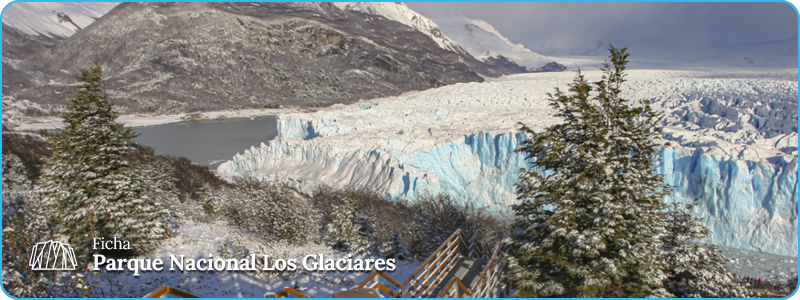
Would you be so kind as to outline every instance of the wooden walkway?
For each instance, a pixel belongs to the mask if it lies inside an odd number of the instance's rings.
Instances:
[[[502,243],[497,243],[491,248],[487,245],[482,245],[476,239],[469,240],[465,238],[463,232],[459,229],[440,245],[416,271],[401,284],[383,271],[376,271],[371,274],[353,289],[342,294],[338,293],[331,296],[356,297],[361,294],[373,298],[378,295],[385,297],[404,298],[408,297],[417,298],[460,298],[467,297],[474,298],[499,297],[508,295],[508,289],[500,285],[500,281],[504,275],[506,263],[502,257],[503,253]],[[195,295],[167,286],[162,287],[146,295],[145,298],[155,298],[165,296],[169,294],[181,297],[196,297]],[[267,293],[266,297],[287,297],[310,298],[310,296],[291,288],[287,287],[275,293]]]
[[[460,229],[455,232],[406,280],[400,283],[382,271],[376,271],[372,273],[352,290],[373,289],[385,297],[404,298],[408,297],[419,298],[435,297],[440,298],[457,298],[466,297],[477,298],[505,296],[508,290],[500,287],[500,281],[505,271],[506,263],[502,258],[502,246],[499,242],[492,248],[481,244],[475,240],[467,240]],[[287,297],[292,296],[304,298],[308,296],[291,288],[285,288],[276,294],[277,297]]]

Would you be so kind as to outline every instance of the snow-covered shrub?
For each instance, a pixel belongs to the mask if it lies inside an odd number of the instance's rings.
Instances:
[[[188,159],[184,157],[178,157],[166,156],[174,168],[173,176],[178,180],[175,183],[179,193],[179,198],[181,202],[185,202],[190,199],[195,200],[199,199],[204,187],[209,188],[218,188],[224,186],[231,186],[227,182],[219,178],[215,173],[204,166],[199,166],[194,164]]]
[[[432,196],[424,196],[416,201],[409,204],[411,211],[410,217],[414,223],[413,231],[409,237],[408,251],[420,258],[426,257],[434,251],[449,237],[457,230],[461,228],[466,238],[475,238],[479,240],[486,240],[488,229],[484,224],[493,220],[481,210],[476,209],[469,205],[461,205],[450,196],[443,194]]]
[[[710,230],[701,224],[701,219],[690,212],[695,203],[682,206],[674,202],[671,209],[666,212],[664,218],[666,233],[662,238],[664,254],[666,279],[664,285],[667,291],[680,298],[713,297],[744,297],[749,295],[748,291],[735,276],[727,271],[726,266],[727,259],[717,247],[711,244],[701,245],[697,243],[706,238]]]
[[[226,187],[208,190],[203,200],[207,212],[211,212],[226,219],[230,223],[243,229],[253,231],[273,240],[284,240],[290,243],[301,245],[316,239],[318,231],[317,214],[309,202],[288,187],[265,183],[244,182],[235,187]]]
[[[2,187],[3,191],[9,191],[13,189],[28,187],[30,186],[30,182],[25,175],[24,167],[20,158],[16,155],[9,153],[2,155]]]
[[[70,272],[63,271],[33,272],[28,265],[33,245],[37,243],[54,239],[54,225],[47,220],[46,213],[46,207],[36,195],[35,191],[19,189],[9,192],[5,188],[2,200],[3,233],[2,244],[2,285],[11,296],[26,298],[41,297],[61,297],[65,298],[82,297],[91,297],[94,284],[90,280],[86,280],[86,270],[78,270]],[[88,265],[80,260],[78,265]]]
[[[341,215],[343,207],[350,207],[356,209],[361,218],[365,218],[368,239],[370,248],[379,250],[380,254],[388,257],[397,255],[401,252],[406,252],[406,256],[412,256],[424,259],[455,231],[460,228],[469,236],[477,238],[480,242],[493,244],[501,240],[508,232],[509,222],[500,220],[483,210],[460,204],[449,196],[441,195],[423,197],[413,202],[399,200],[392,201],[372,191],[365,189],[337,189],[323,185],[315,190],[311,200],[320,212],[323,236],[329,236],[328,226],[333,222],[335,213]],[[354,199],[355,207],[342,204]]]
[[[385,243],[381,250],[384,256],[388,258],[394,258],[398,260],[404,260],[408,258],[410,254],[406,249],[403,243],[403,239],[397,232],[394,228],[391,228],[392,239],[389,242]]]
[[[321,231],[323,238],[329,241],[337,239],[329,235],[329,225],[334,222],[334,211],[343,209],[345,201],[355,202],[354,206],[363,221],[359,221],[360,226],[365,229],[360,248],[373,250],[379,250],[380,254],[387,255],[384,250],[389,249],[385,246],[393,241],[393,228],[395,228],[394,233],[402,237],[410,234],[415,226],[413,221],[409,218],[410,210],[404,201],[391,201],[373,191],[366,189],[337,189],[326,186],[320,186],[315,190],[311,199],[315,207],[319,210],[321,218]]]
[[[787,281],[784,288],[785,291],[793,291],[797,289],[798,283],[798,277],[796,274],[795,276],[787,280]]]
[[[38,242],[46,241],[52,238],[52,231],[43,210],[44,206],[29,199],[28,195],[19,191],[11,192],[7,189],[7,179],[5,173],[11,171],[6,168],[7,158],[4,154],[3,160],[4,164],[2,205],[3,221],[2,281],[5,288],[11,295],[19,297],[52,297],[50,287],[54,279],[51,274],[34,272],[29,269],[28,263],[31,247]]]
[[[371,245],[371,237],[369,225],[367,220],[364,216],[360,207],[356,200],[351,197],[345,197],[342,204],[335,206],[331,216],[331,221],[326,227],[327,238],[329,239],[329,244],[335,249],[359,254],[368,252]]]
[[[19,157],[24,167],[25,172],[23,173],[29,180],[34,182],[39,178],[41,165],[44,165],[44,158],[51,156],[53,154],[48,147],[45,139],[42,135],[31,133],[21,133],[7,132],[4,130],[2,136],[2,143],[3,155],[12,154]]]

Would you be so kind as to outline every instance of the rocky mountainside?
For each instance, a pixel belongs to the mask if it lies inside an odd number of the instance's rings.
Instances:
[[[4,25],[3,32],[3,105],[29,100],[28,115],[52,115],[71,97],[76,73],[96,61],[103,67],[109,96],[124,113],[152,112],[167,113],[278,106],[315,107],[399,94],[411,90],[419,90],[461,82],[480,82],[482,77],[516,73],[511,69],[487,64],[476,59],[463,50],[444,47],[427,32],[365,9],[361,10],[326,3],[122,3],[95,22],[65,39],[34,37]]]

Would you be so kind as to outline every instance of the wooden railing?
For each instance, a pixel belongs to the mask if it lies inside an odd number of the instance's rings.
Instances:
[[[435,296],[439,298],[461,298],[465,296],[475,298],[498,297],[499,295],[495,292],[498,284],[502,278],[502,273],[505,268],[505,261],[502,257],[503,253],[501,243],[497,243],[490,259],[480,276],[471,289],[464,284],[459,278],[455,277],[450,280],[440,294]]]
[[[282,290],[276,294],[278,298],[285,297],[289,295],[293,295],[300,298],[311,298],[311,297],[300,292],[292,288],[287,287]]]
[[[462,230],[458,229],[435,251],[431,255],[407,280],[400,284],[385,273],[378,271],[374,272],[359,284],[355,289],[370,288],[380,290],[393,297],[400,298],[409,297],[428,297],[435,288],[455,266],[461,258],[472,258],[487,259],[490,250],[475,239],[469,240],[464,239]],[[502,269],[499,243],[492,253],[490,261],[476,285],[487,291],[494,287],[499,279],[499,273]],[[386,286],[379,281],[380,277],[387,279],[394,287]],[[489,267],[497,269],[487,274]],[[372,281],[375,281],[372,285],[367,285]],[[493,281],[488,281],[490,277]]]
[[[501,274],[505,267],[505,263],[502,257],[502,250],[500,242],[492,249],[480,243],[475,239],[468,240],[463,237],[463,231],[458,229],[435,250],[419,268],[407,279],[403,283],[399,283],[383,271],[374,271],[352,290],[360,290],[364,288],[374,289],[396,298],[415,297],[429,297],[433,291],[459,262],[461,258],[489,259],[489,262],[482,272],[474,287],[470,290],[457,278],[450,280],[441,294],[456,297],[464,295],[476,297],[484,297],[491,296],[501,278]],[[291,295],[303,298],[310,297],[291,288],[286,288],[274,295],[278,297],[286,297]],[[388,285],[381,282],[382,277],[385,281]]]
[[[200,298],[197,296],[189,293],[169,286],[163,286],[150,293],[146,294],[143,298],[159,298],[167,294],[172,294],[180,297],[187,298]]]

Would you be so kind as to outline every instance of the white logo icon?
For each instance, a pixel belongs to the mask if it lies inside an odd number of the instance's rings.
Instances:
[[[52,270],[76,270],[76,261],[73,248],[68,244],[57,241],[48,240],[50,241],[37,243],[33,247],[28,265],[35,271]]]

